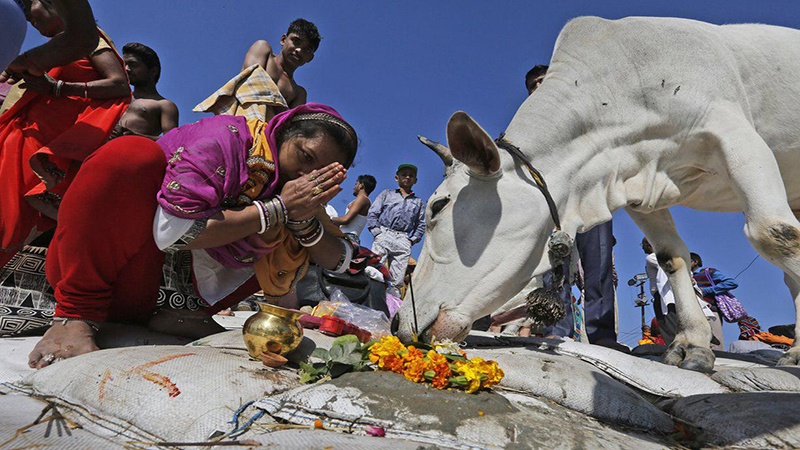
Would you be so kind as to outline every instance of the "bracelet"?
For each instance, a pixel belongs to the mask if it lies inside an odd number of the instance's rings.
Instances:
[[[280,195],[276,195],[275,197],[278,201],[280,205],[281,213],[283,216],[282,221],[281,219],[282,224],[286,224],[288,220],[288,211],[284,202]]]
[[[58,322],[62,323],[65,327],[69,321],[74,321],[81,322],[85,323],[91,327],[91,329],[98,333],[99,329],[99,325],[98,322],[93,321],[85,319],[75,318],[53,318],[51,322],[51,326]]]
[[[320,223],[318,227],[315,231],[311,236],[306,237],[302,238],[298,237],[297,239],[301,246],[306,247],[311,247],[315,245],[320,241],[324,234],[324,226],[323,228]]]
[[[258,211],[260,223],[260,229],[257,234],[262,234],[267,231],[268,225],[264,208],[264,204],[260,201],[256,200],[254,203]]]
[[[61,96],[61,91],[65,83],[63,80],[57,80],[54,85],[53,88],[53,96],[57,98]]]

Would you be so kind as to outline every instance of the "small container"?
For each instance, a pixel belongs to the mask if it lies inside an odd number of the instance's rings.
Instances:
[[[308,314],[307,314],[300,317],[299,322],[304,329],[315,329],[319,328],[322,323],[322,318],[318,317]]]
[[[344,334],[346,322],[338,317],[330,316],[322,316],[322,322],[320,325],[320,332],[330,335],[337,336]]]

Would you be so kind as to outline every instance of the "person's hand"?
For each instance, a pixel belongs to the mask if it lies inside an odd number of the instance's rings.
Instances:
[[[333,163],[323,168],[315,170],[294,180],[287,182],[283,187],[280,194],[287,210],[287,218],[294,221],[300,221],[308,219],[314,216],[320,205],[326,204],[342,190],[340,184],[346,177],[346,170],[340,163]]]
[[[54,91],[56,83],[56,80],[51,77],[47,74],[40,76],[35,76],[25,75],[23,78],[24,82],[21,86],[28,90],[47,95],[54,95]]]
[[[94,340],[94,333],[90,325],[84,322],[75,320],[64,323],[54,323],[47,331],[29,355],[28,367],[40,369],[57,361],[97,350],[99,349]]]
[[[130,130],[124,126],[118,123],[114,128],[111,133],[108,140],[110,140],[123,136],[132,134],[131,130]]]
[[[24,53],[13,60],[4,71],[0,72],[0,83],[7,82],[10,84],[14,84],[25,76],[41,76],[46,73],[37,65]]]

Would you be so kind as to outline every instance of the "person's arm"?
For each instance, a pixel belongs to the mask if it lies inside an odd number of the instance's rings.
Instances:
[[[704,296],[713,296],[718,294],[722,294],[737,288],[739,286],[734,279],[728,277],[715,269],[710,269],[709,272],[714,284],[713,286],[703,288],[702,291]]]
[[[166,99],[159,102],[162,104],[161,121],[161,128],[162,134],[166,134],[169,131],[177,127],[179,122],[179,111],[175,103]]]
[[[251,45],[246,54],[243,63],[242,70],[255,64],[259,65],[266,70],[267,62],[273,51],[271,46],[266,40],[258,40]]]
[[[338,217],[332,217],[331,220],[335,225],[339,226],[350,223],[368,203],[368,199],[357,197],[349,207],[345,215]]]
[[[294,98],[289,106],[292,108],[305,104],[307,101],[307,91],[302,86],[296,85],[296,94]]]
[[[657,280],[658,268],[658,264],[654,253],[651,253],[646,256],[646,263],[645,270],[649,280],[650,292],[653,297],[658,293]]]
[[[97,47],[99,38],[94,17],[88,0],[53,0],[53,4],[64,23],[65,29],[44,44],[26,51],[15,59],[0,75],[0,82],[5,82],[15,74],[18,80],[22,75],[41,76],[51,68],[66,65],[89,54]]]
[[[380,233],[380,228],[379,219],[384,207],[384,203],[387,191],[383,191],[378,196],[371,206],[368,212],[366,225],[370,232],[376,237]]]
[[[125,97],[130,94],[130,90],[124,69],[112,49],[107,48],[99,51],[92,55],[90,59],[92,64],[100,75],[99,79],[87,82],[63,82],[59,93],[60,97],[69,96],[99,99],[105,99]],[[38,77],[25,76],[24,88],[47,95],[54,95],[58,81],[46,74]]]
[[[417,215],[416,222],[416,226],[409,237],[412,245],[417,243],[421,241],[424,235],[425,227],[426,224],[425,219],[425,201],[421,199],[421,205]]]
[[[311,259],[318,265],[323,268],[330,270],[334,270],[339,268],[337,266],[342,259],[345,249],[344,245],[351,245],[342,239],[332,236],[331,234],[325,233],[317,244],[307,248]],[[343,262],[349,266],[349,261]],[[350,254],[352,258],[352,250]]]

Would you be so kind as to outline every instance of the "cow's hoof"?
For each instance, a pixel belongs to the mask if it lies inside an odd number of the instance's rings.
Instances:
[[[663,358],[664,363],[678,366],[684,369],[706,373],[712,372],[715,359],[713,352],[708,348],[700,347],[691,345],[681,344],[675,341],[668,349]]]
[[[781,358],[777,363],[777,365],[782,366],[796,366],[800,365],[800,348],[792,348],[784,354]]]

